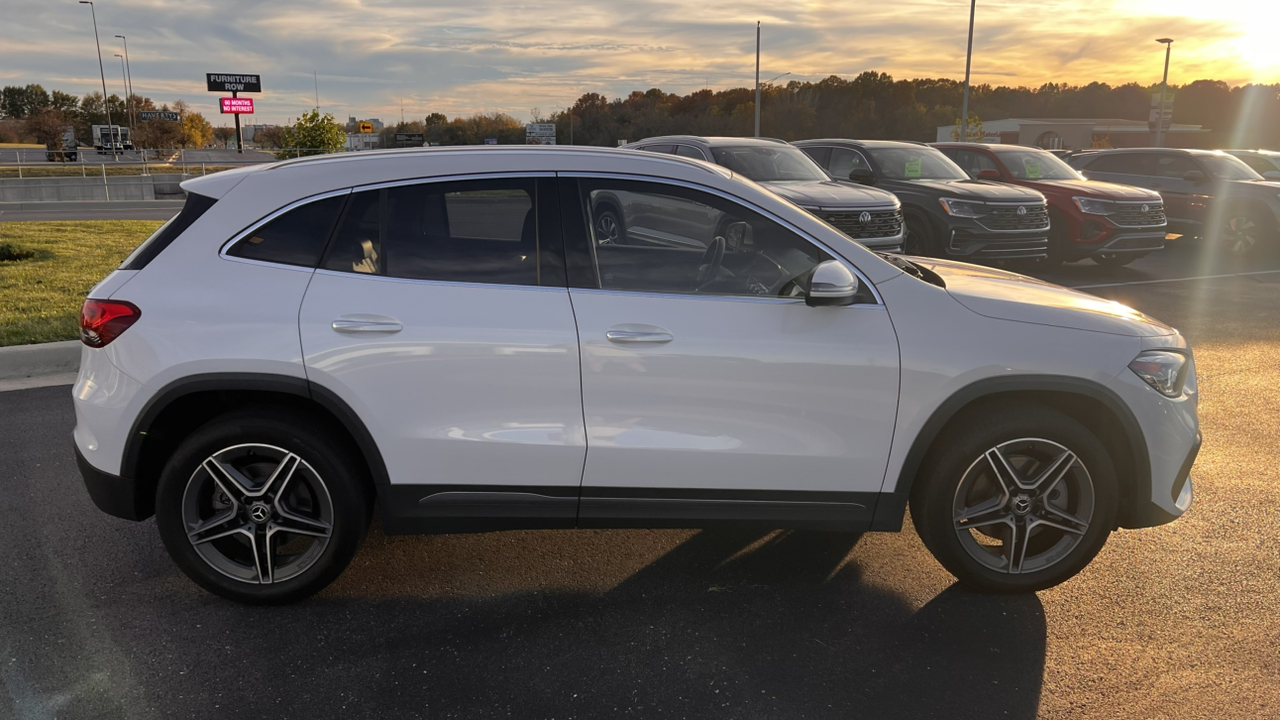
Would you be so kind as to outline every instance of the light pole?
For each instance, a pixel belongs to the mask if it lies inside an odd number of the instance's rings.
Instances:
[[[134,108],[133,100],[134,94],[131,81],[131,65],[129,59],[127,48],[127,38],[123,35],[116,35],[117,38],[122,39],[124,50],[124,58],[126,66],[126,81],[128,97],[126,101],[126,106],[130,114],[130,122],[131,126],[136,127],[136,119],[134,115]]]
[[[124,56],[118,52],[113,55],[121,60],[122,74],[122,82],[124,85],[126,96],[128,95],[127,69],[125,63]],[[128,104],[126,99],[126,110],[128,110]],[[129,121],[132,127],[131,114]]]
[[[760,77],[760,44],[761,22],[757,21],[756,46],[755,91],[754,122],[754,137],[760,137],[761,98]]]
[[[79,4],[89,4],[91,8],[91,14],[93,18],[93,23],[95,35],[95,43],[97,48],[103,92],[104,108],[107,121],[107,133],[108,137],[105,144],[111,145],[111,153],[114,159],[119,160],[119,156],[115,153],[111,119],[107,92],[105,82],[105,73],[102,61],[100,45],[96,23],[96,11],[92,0],[79,0]]]
[[[973,35],[976,11],[976,0],[971,0],[971,9],[968,36],[968,44],[966,60],[966,68],[963,95],[963,102],[961,124],[960,142],[969,142],[967,130],[969,110],[971,64],[973,49]]]
[[[1161,87],[1161,93],[1159,109],[1159,115],[1157,121],[1157,128],[1156,147],[1164,147],[1165,138],[1164,121],[1167,92],[1167,81],[1171,50],[1171,46],[1175,39],[1169,38],[1162,38],[1155,40],[1159,43],[1166,45],[1166,56],[1164,66],[1164,70]]]

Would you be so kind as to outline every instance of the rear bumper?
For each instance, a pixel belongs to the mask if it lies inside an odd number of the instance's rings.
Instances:
[[[81,452],[79,447],[75,447],[76,462],[90,497],[96,506],[105,513],[124,519],[138,521],[146,519],[153,514],[153,500],[149,497],[144,497],[135,481],[100,470],[92,465]]]

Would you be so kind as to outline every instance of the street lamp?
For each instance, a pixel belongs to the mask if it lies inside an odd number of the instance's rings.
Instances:
[[[93,18],[93,23],[95,35],[95,42],[97,49],[103,93],[104,106],[107,122],[107,133],[108,137],[107,144],[112,145],[111,150],[114,159],[119,160],[119,156],[115,153],[112,129],[112,124],[105,81],[105,73],[101,55],[100,43],[96,23],[96,12],[93,0],[79,0],[79,4],[89,4],[91,8],[91,14]]]
[[[755,93],[754,116],[754,137],[760,137],[761,98],[760,75],[760,44],[761,22],[757,21],[756,44]]]
[[[115,37],[121,39],[124,47],[124,58],[126,66],[126,81],[128,97],[126,101],[126,106],[130,113],[130,122],[131,126],[136,127],[136,120],[134,116],[133,98],[134,94],[131,81],[131,65],[129,59],[127,48],[127,38],[123,35],[116,35]]]
[[[1159,107],[1160,111],[1157,121],[1157,130],[1156,147],[1164,147],[1165,136],[1164,125],[1164,121],[1167,91],[1167,81],[1171,50],[1171,46],[1175,39],[1169,38],[1160,38],[1155,41],[1166,45],[1166,56],[1164,66],[1164,70],[1161,87],[1161,94]]]
[[[976,0],[971,0],[971,9],[968,36],[968,44],[966,60],[966,68],[963,95],[960,142],[969,142],[967,131],[969,110],[971,65],[973,50],[973,35],[976,11]]]

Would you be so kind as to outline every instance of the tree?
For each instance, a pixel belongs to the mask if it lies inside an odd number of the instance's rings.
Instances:
[[[23,87],[15,86],[8,86],[0,90],[0,113],[9,118],[22,119],[41,112],[49,107],[51,101],[49,95],[40,84],[29,84]]]
[[[134,136],[135,146],[150,149],[172,149],[178,147],[183,137],[183,128],[181,123],[162,119],[157,119],[140,123]]]
[[[282,150],[276,156],[281,159],[286,158],[337,152],[343,149],[346,143],[346,134],[330,112],[321,116],[318,110],[313,110],[298,118],[294,124],[285,128],[281,145]]]
[[[214,130],[212,126],[200,113],[187,110],[182,117],[182,123],[183,143],[185,147],[194,148],[203,148],[211,144],[214,139]]]
[[[230,140],[236,137],[236,132],[234,127],[221,126],[213,128],[213,138],[225,148]]]
[[[27,116],[24,122],[24,128],[26,133],[34,137],[37,142],[50,147],[60,148],[62,139],[70,123],[67,114],[59,110],[47,109],[38,113]]]
[[[285,129],[278,126],[268,126],[259,128],[255,133],[253,140],[260,148],[277,149],[283,147]]]

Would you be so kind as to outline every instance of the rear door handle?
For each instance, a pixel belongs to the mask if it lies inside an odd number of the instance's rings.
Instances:
[[[359,333],[395,333],[401,331],[403,326],[400,322],[390,319],[375,320],[367,319],[340,319],[332,321],[332,329],[337,332],[346,334]]]
[[[612,329],[606,332],[606,338],[611,342],[621,344],[635,344],[639,343],[660,344],[670,342],[675,338],[672,333],[660,328],[653,327],[644,329]]]

